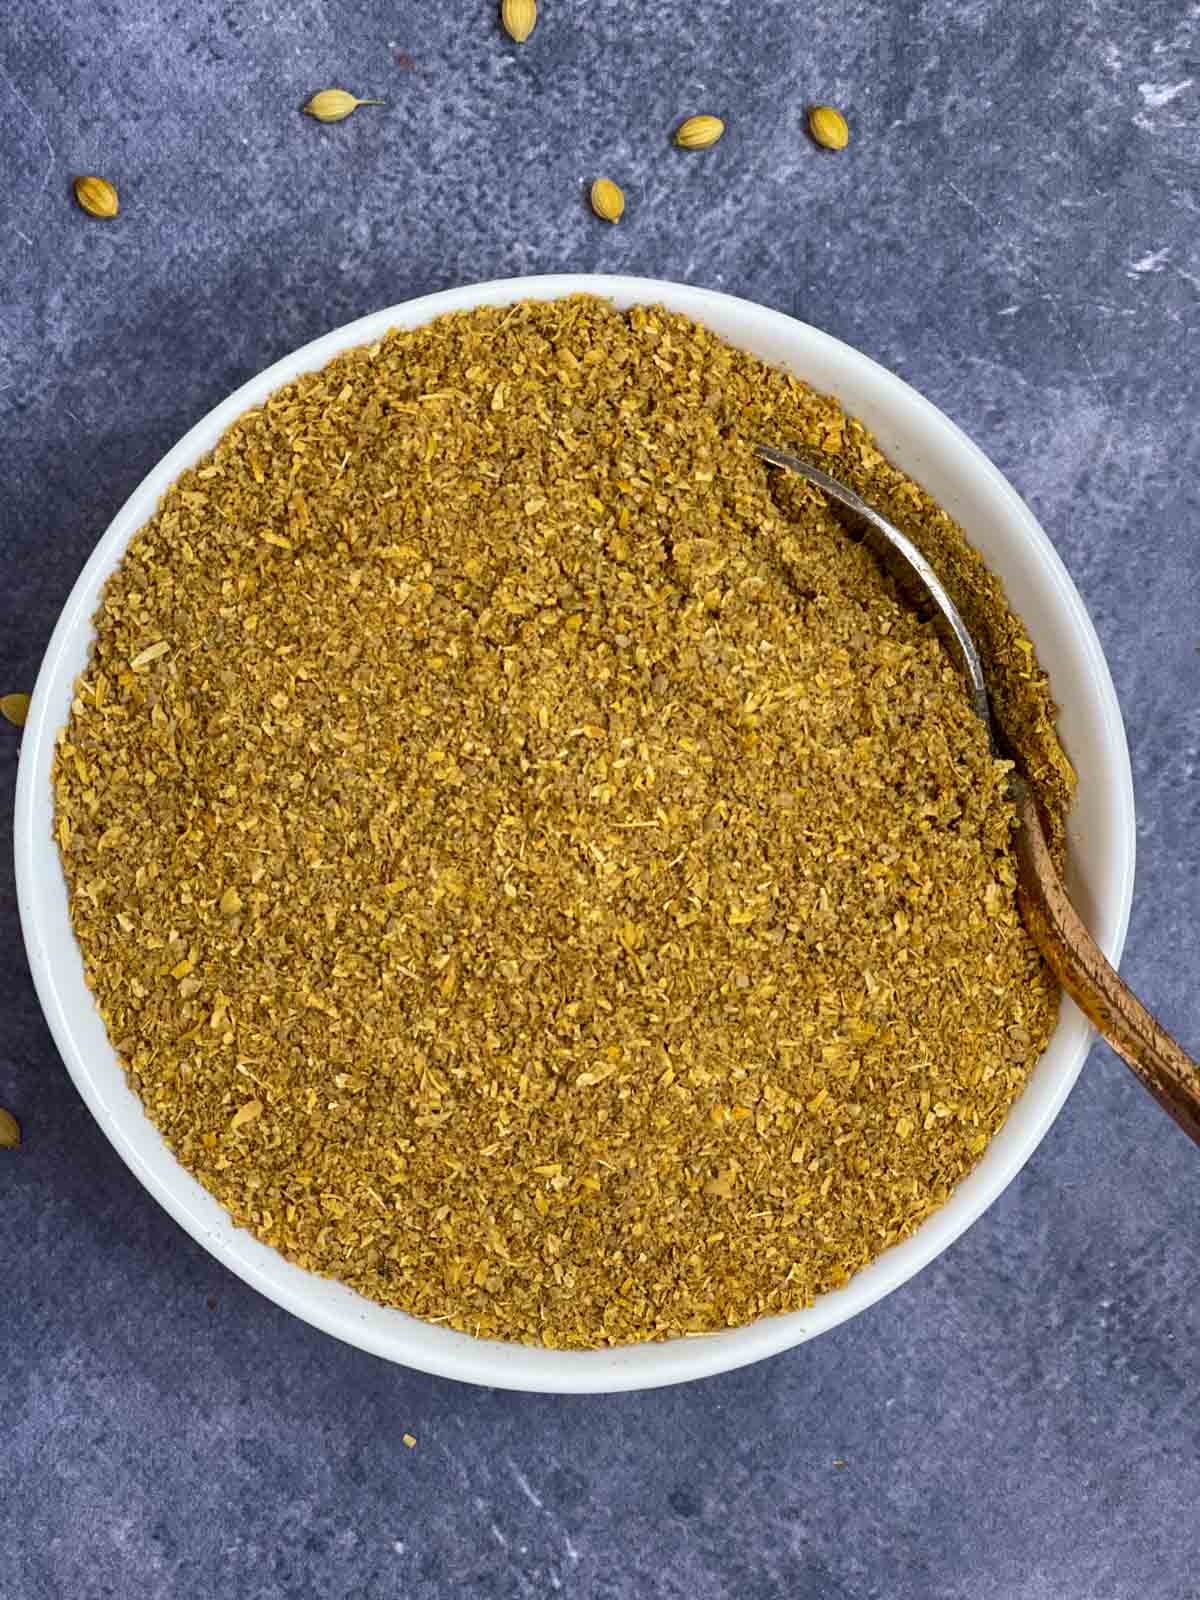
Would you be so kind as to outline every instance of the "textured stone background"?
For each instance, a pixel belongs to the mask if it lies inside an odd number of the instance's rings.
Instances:
[[[1141,868],[1125,971],[1180,1035],[1200,1047],[1195,925],[1200,904],[1200,448],[1198,433],[1200,6],[1189,0],[854,0],[812,7],[793,0],[544,0],[542,26],[522,52],[498,35],[491,0],[87,0],[7,0],[0,35],[0,690],[29,687],[56,614],[85,556],[129,491],[181,432],[235,385],[301,342],[358,314],[429,290],[497,275],[556,269],[626,269],[719,286],[801,315],[896,368],[964,425],[1021,488],[1057,542],[1101,632],[1127,719],[1139,793]],[[112,1152],[71,1087],[38,1012],[21,950],[7,840],[0,863],[0,938],[5,957],[0,1096],[25,1122],[26,1149],[0,1161],[0,1594],[3,1600],[551,1595],[841,1600],[1195,1600],[1200,1457],[1200,1160],[1107,1051],[1099,1048],[1054,1130],[1005,1198],[925,1275],[849,1327],[760,1367],[673,1392],[568,1401],[477,1391],[414,1375],[335,1344],[242,1287],[160,1212]],[[803,107],[814,96],[848,108],[854,144],[842,158],[822,157],[803,138]],[[389,101],[328,130],[296,114],[308,93],[334,82]],[[668,148],[674,121],[696,108],[725,113],[731,132],[709,157],[688,159]],[[118,224],[91,223],[71,203],[69,178],[80,170],[108,174],[122,190]],[[584,209],[584,183],[601,168],[628,188],[626,223],[603,228]],[[8,835],[18,738],[0,737],[2,829]]]

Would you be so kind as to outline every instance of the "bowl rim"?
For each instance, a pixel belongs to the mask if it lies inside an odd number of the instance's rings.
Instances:
[[[193,425],[133,491],[93,550],[63,606],[39,670],[23,735],[15,797],[14,846],[19,913],[32,976],[52,1036],[76,1086],[110,1142],[141,1183],[181,1226],[244,1281],[315,1327],[377,1355],[432,1374],[496,1388],[548,1393],[621,1392],[692,1380],[751,1364],[828,1331],[891,1293],[946,1249],[1005,1189],[1045,1136],[1079,1074],[1094,1034],[1069,1001],[1062,1007],[1079,1037],[1023,1137],[1001,1145],[1000,1135],[946,1204],[907,1238],[808,1308],[727,1332],[596,1351],[559,1351],[472,1338],[364,1300],[342,1285],[305,1271],[233,1224],[217,1203],[174,1157],[126,1083],[108,1041],[81,1040],[81,1005],[103,1029],[83,981],[82,959],[72,934],[63,948],[62,917],[67,892],[54,844],[52,867],[46,851],[52,812],[49,776],[56,736],[66,719],[81,646],[87,649],[99,589],[170,483],[212,446],[231,423],[277,388],[354,346],[371,344],[391,328],[415,327],[448,312],[587,293],[627,305],[660,303],[704,323],[705,312],[743,316],[839,366],[904,408],[972,473],[985,494],[1028,542],[1085,663],[1111,779],[1107,805],[1116,855],[1105,878],[1107,906],[1094,933],[1115,966],[1122,952],[1129,923],[1135,852],[1133,787],[1125,732],[1108,665],[1081,598],[1043,528],[999,470],[960,428],[904,380],[842,341],[784,313],[722,292],[632,275],[561,273],[492,280],[426,295],[353,320],[291,352],[245,383]]]

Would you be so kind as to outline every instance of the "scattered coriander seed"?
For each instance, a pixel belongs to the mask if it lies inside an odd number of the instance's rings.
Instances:
[[[21,1144],[21,1130],[16,1118],[6,1109],[0,1107],[0,1149],[18,1149]]]
[[[614,224],[619,222],[625,211],[625,196],[620,187],[610,179],[601,177],[595,180],[591,188],[590,195],[591,206],[596,215],[603,220]]]
[[[93,175],[75,177],[73,184],[73,192],[78,203],[83,210],[93,217],[107,219],[117,216],[119,209],[119,200],[116,188],[106,179]]]
[[[0,697],[0,712],[7,721],[17,727],[24,727],[32,697],[26,693],[11,693]]]
[[[702,150],[712,147],[725,133],[725,124],[722,119],[712,115],[697,115],[688,118],[679,127],[675,136],[675,142],[679,147],[689,150]]]
[[[808,120],[811,134],[815,142],[824,148],[834,151],[844,149],[848,142],[848,127],[844,116],[834,108],[826,105],[817,105],[810,110]]]
[[[365,105],[383,105],[384,101],[377,99],[358,99],[344,90],[335,88],[318,92],[303,107],[304,112],[324,123],[338,122],[350,116],[357,107]]]
[[[517,43],[524,43],[530,36],[538,20],[538,14],[536,0],[502,0],[501,11],[502,24],[509,36]]]

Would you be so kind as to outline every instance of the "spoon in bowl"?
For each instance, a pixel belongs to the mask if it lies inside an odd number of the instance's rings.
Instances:
[[[1200,1141],[1200,1068],[1140,1002],[1108,962],[1072,904],[1054,864],[1033,793],[1026,778],[1016,768],[1009,774],[1010,789],[1017,813],[1018,904],[1027,929],[1059,983],[1157,1101],[1198,1145]],[[768,464],[800,475],[851,514],[880,563],[897,577],[901,589],[919,595],[922,606],[931,608],[942,635],[963,669],[974,709],[985,726],[994,755],[1001,753],[981,660],[965,622],[941,582],[918,548],[898,529],[847,486],[801,457],[764,445],[756,452]]]

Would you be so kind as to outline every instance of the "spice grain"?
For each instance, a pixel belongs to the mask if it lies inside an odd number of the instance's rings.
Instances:
[[[625,211],[625,196],[620,187],[610,179],[602,177],[595,180],[591,187],[590,198],[592,209],[598,217],[611,223],[619,222]]]
[[[822,105],[811,108],[809,115],[809,128],[814,141],[824,148],[834,151],[842,150],[847,146],[849,137],[848,125],[843,115],[833,107]]]
[[[537,7],[536,0],[502,0],[501,11],[502,24],[509,35],[516,43],[523,43],[527,41],[537,23]]]
[[[690,150],[700,150],[710,148],[721,139],[725,131],[725,125],[722,119],[711,115],[696,115],[685,120],[676,131],[675,142],[679,147]]]
[[[93,174],[74,178],[73,192],[80,207],[91,216],[102,219],[110,219],[117,216],[119,211],[119,199],[117,189],[108,181]]]
[[[31,701],[31,695],[23,692],[15,692],[0,696],[0,714],[14,726],[23,727],[26,722]]]
[[[335,88],[318,92],[303,107],[305,113],[324,123],[338,122],[348,117],[359,107],[365,105],[382,105],[384,101],[377,99],[359,99],[342,89]]]

